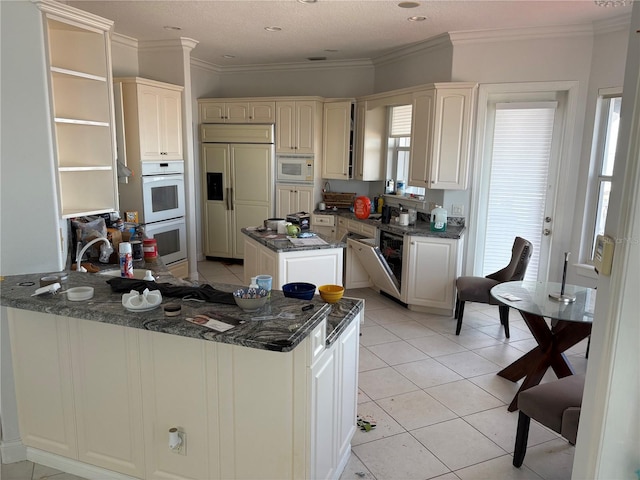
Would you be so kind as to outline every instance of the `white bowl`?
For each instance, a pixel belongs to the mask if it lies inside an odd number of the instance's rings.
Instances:
[[[85,301],[93,298],[94,294],[94,287],[84,286],[82,287],[76,287],[70,288],[66,290],[67,298],[71,301]]]

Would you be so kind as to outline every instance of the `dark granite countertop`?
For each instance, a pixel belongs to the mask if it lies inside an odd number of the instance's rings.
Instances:
[[[431,232],[429,222],[417,220],[416,225],[402,226],[392,223],[383,225],[379,217],[371,217],[367,219],[358,219],[355,214],[348,209],[339,209],[337,210],[314,211],[313,213],[317,215],[333,215],[342,217],[374,226],[383,231],[404,235],[408,235],[450,239],[460,239],[466,229],[465,225],[456,225],[452,223],[448,224],[445,232]]]
[[[245,313],[237,305],[193,301],[163,296],[161,305],[154,310],[143,312],[130,312],[122,306],[122,293],[114,293],[107,282],[111,277],[98,274],[73,272],[69,273],[68,277],[61,290],[79,286],[91,286],[95,288],[94,298],[83,302],[70,301],[64,293],[31,296],[39,286],[39,279],[49,273],[6,276],[0,282],[0,302],[3,306],[124,326],[158,332],[267,350],[285,352],[293,350],[326,316],[327,320],[327,344],[332,343],[364,307],[364,300],[344,298],[334,305],[327,304],[317,295],[309,301],[286,298],[281,291],[272,291],[270,300],[259,312]],[[222,314],[242,323],[222,333],[185,320],[208,312]],[[161,265],[151,265],[143,268],[150,268],[159,274],[158,283],[190,287],[199,285],[172,277]],[[168,303],[181,304],[181,316],[169,317],[164,315],[163,306]],[[296,318],[277,318],[265,320],[252,320],[258,316],[277,316],[280,312],[294,313]],[[224,284],[211,284],[214,288],[222,292],[232,292],[241,286]],[[300,308],[313,303],[314,308],[303,312]]]
[[[291,242],[286,234],[278,234],[271,230],[259,230],[247,228],[242,228],[241,231],[250,238],[265,246],[271,250],[279,253],[311,250],[326,249],[345,248],[346,244],[335,240],[328,236],[317,233],[315,236],[325,241],[326,245],[295,245]]]

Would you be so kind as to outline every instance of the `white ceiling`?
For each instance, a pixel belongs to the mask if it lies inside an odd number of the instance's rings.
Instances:
[[[192,53],[192,57],[220,66],[279,64],[309,62],[308,57],[326,57],[328,61],[374,59],[403,46],[421,42],[447,32],[473,31],[520,27],[591,25],[630,14],[632,6],[612,7],[599,7],[591,0],[504,0],[500,1],[478,0],[419,0],[417,8],[399,8],[399,0],[321,0],[307,5],[294,0],[172,0],[168,1],[146,0],[69,0],[65,3],[114,21],[114,32],[142,41],[173,39],[180,37],[191,38],[199,42]],[[411,22],[406,19],[411,16],[426,16],[425,22]],[[280,32],[269,32],[264,29],[270,26],[282,27]],[[166,26],[180,27],[182,30],[167,30]]]

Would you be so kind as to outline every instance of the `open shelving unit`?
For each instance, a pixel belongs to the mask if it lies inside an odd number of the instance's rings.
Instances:
[[[112,82],[110,67],[110,48],[109,33],[112,26],[111,22],[92,15],[78,15],[76,10],[60,11],[60,7],[53,7],[50,2],[43,2],[40,8],[44,10],[48,44],[52,116],[56,149],[55,154],[61,210],[61,216],[65,218],[109,212],[118,209],[117,174],[115,148]]]

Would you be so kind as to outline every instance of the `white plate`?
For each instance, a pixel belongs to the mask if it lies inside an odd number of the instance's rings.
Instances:
[[[94,288],[86,286],[84,287],[75,287],[67,289],[65,292],[67,295],[68,300],[73,301],[85,301],[93,298],[94,294]]]
[[[160,306],[159,304],[153,306],[140,308],[126,307],[124,308],[127,310],[131,312],[144,312],[153,310],[158,308]]]

